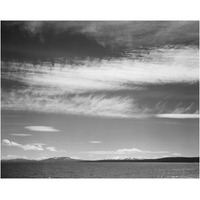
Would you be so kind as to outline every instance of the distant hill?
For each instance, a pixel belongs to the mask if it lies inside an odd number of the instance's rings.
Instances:
[[[36,161],[37,160],[33,160],[21,158],[16,158],[14,159],[4,159],[0,161],[3,162],[10,162],[19,163],[32,162]]]
[[[0,162],[13,163],[23,163],[32,162],[37,163],[35,162],[40,163],[48,163],[63,162],[79,161],[81,160],[71,158],[69,157],[53,157],[49,158],[40,160],[36,160],[32,159],[33,160],[27,159],[20,159],[22,158],[16,159],[3,160]]]
[[[68,157],[53,157],[45,159],[39,160],[38,160],[20,159],[22,158],[16,159],[3,160],[0,162],[5,163],[28,163],[32,162],[36,163],[56,163],[60,162],[64,163],[73,162],[157,162],[182,163],[198,163],[199,161],[199,157],[169,157],[153,159],[143,159],[131,158],[127,158],[121,159],[123,158],[115,159],[97,160],[84,160],[76,159]]]
[[[123,159],[125,160],[119,159],[112,159],[100,160],[95,161],[97,162],[167,162],[180,163],[184,163],[193,162],[198,163],[199,161],[199,157],[165,157],[165,158],[149,159]]]
[[[78,159],[74,159],[69,157],[53,157],[51,158],[40,160],[40,162],[63,162],[76,161],[80,161]]]

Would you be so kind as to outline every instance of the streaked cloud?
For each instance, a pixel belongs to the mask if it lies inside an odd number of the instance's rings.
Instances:
[[[187,106],[183,106],[182,103],[180,103],[173,108],[169,109],[166,105],[166,102],[163,103],[159,102],[158,102],[155,107],[159,113],[155,115],[155,117],[160,118],[164,118],[181,119],[192,119],[199,118],[199,112],[195,106],[194,103],[191,103],[191,104]]]
[[[147,52],[141,53],[137,57],[137,53],[134,52],[129,54],[129,56],[120,59],[102,60],[101,61],[97,60],[89,61],[91,60],[81,61],[78,65],[62,64],[57,63],[53,66],[49,63],[44,63],[39,65],[35,65],[28,63],[14,63],[8,69],[15,72],[12,74],[7,74],[2,70],[2,77],[13,79],[20,80],[31,86],[43,86],[46,91],[46,87],[52,87],[57,90],[58,89],[66,93],[82,93],[90,91],[115,90],[126,89],[134,90],[143,89],[140,85],[147,84],[156,84],[190,82],[198,81],[199,77],[198,72],[198,48],[192,47],[170,48],[166,47],[166,48],[155,49]],[[3,62],[2,69],[7,68]],[[16,70],[21,72],[17,74]]]
[[[39,96],[34,96],[30,93],[31,94],[27,93],[23,98],[20,94],[13,91],[13,92],[9,94],[9,104],[6,102],[2,103],[3,107],[7,109],[18,110],[28,110],[40,112],[53,113],[59,113],[80,115],[95,116],[105,117],[120,118],[126,118],[131,117],[138,118],[143,116],[142,112],[138,109],[137,104],[133,102],[133,100],[127,97],[118,97],[120,96],[112,97],[106,97],[103,95],[94,95],[96,96],[90,95],[85,96],[80,95],[70,96],[58,96],[54,97],[48,96],[49,97]],[[27,126],[26,129],[34,131],[58,132],[58,130],[51,127],[37,126]]]
[[[9,140],[8,139],[4,139],[3,138],[2,143],[3,146],[16,147],[20,148],[26,151],[29,150],[38,151],[42,151],[44,150],[43,145],[45,144],[36,143],[23,145]]]
[[[46,126],[27,126],[24,128],[32,131],[43,132],[58,132],[60,131],[52,127]]]
[[[128,90],[131,94],[139,90],[145,92],[147,85],[157,85],[179,83],[191,84],[198,82],[199,78],[198,69],[198,48],[194,47],[183,47],[171,48],[167,47],[165,48],[153,49],[148,53],[143,53],[138,58],[132,51],[125,58],[106,60],[85,60],[76,65],[72,64],[64,64],[56,63],[52,68],[50,63],[44,63],[39,65],[35,65],[28,63],[14,63],[8,68],[12,73],[2,72],[2,77],[11,80],[21,80],[28,87],[10,91],[2,90],[2,108],[10,110],[25,110],[50,113],[59,113],[80,115],[119,118],[127,118],[166,117],[171,117],[167,114],[192,114],[188,107],[183,110],[179,108],[174,108],[174,110],[163,109],[158,106],[152,107],[141,105],[139,101],[130,96],[118,95],[114,92],[119,91]],[[106,91],[113,92],[114,95],[107,95]],[[37,131],[48,131],[42,128]],[[185,117],[192,117],[192,115],[185,115]],[[7,67],[3,65],[3,69]]]
[[[188,105],[184,105],[176,104],[172,107],[166,100],[164,103],[158,102],[155,106],[141,105],[140,101],[134,99],[130,97],[116,96],[109,97],[104,95],[58,95],[52,96],[48,94],[43,96],[36,94],[29,90],[26,90],[26,95],[23,97],[23,93],[14,91],[5,94],[9,100],[10,101],[3,101],[2,105],[4,109],[19,110],[29,110],[38,112],[53,113],[58,113],[78,115],[92,116],[114,118],[136,118],[140,119],[153,117],[160,118],[174,118],[178,119],[191,118],[199,118],[199,112],[196,105],[192,104]],[[52,127],[40,126],[29,126],[25,128],[32,131],[51,132],[58,132],[60,131]]]
[[[24,137],[28,136],[32,136],[32,134],[28,134],[18,133],[12,133],[9,135],[15,136]]]
[[[99,141],[90,141],[90,143],[95,144],[99,144],[103,142]]]

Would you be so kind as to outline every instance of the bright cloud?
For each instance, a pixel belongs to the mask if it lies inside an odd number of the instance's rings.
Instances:
[[[4,160],[5,158],[5,160],[14,159],[27,159],[27,157],[26,156],[22,156],[9,154],[7,156],[3,156],[0,158]]]
[[[90,143],[95,144],[99,144],[103,142],[99,141],[90,141]]]
[[[127,154],[134,153],[168,153],[168,151],[147,151],[134,148],[130,149],[118,149],[116,152],[120,154],[126,154],[129,153]]]
[[[54,148],[56,147],[46,147],[47,150],[55,152],[58,151]]]
[[[46,126],[26,126],[25,128],[32,131],[45,132],[58,132],[60,131],[52,127]]]
[[[158,118],[165,118],[180,119],[192,119],[199,118],[199,114],[186,114],[184,113],[180,114],[176,114],[170,113],[168,114],[160,114],[154,115]]]
[[[142,154],[148,153],[146,154],[157,154],[170,153],[167,151],[151,151],[141,150],[136,148],[133,148],[129,149],[120,149],[113,151],[90,151],[85,153],[100,155],[114,154],[115,156],[116,154],[119,155],[135,154],[139,153]]]
[[[25,144],[25,145],[14,142],[7,139],[3,139],[2,142],[2,144],[3,146],[16,147],[20,148],[26,151],[29,150],[39,151],[43,151],[45,150],[44,146],[46,146],[46,144],[42,143],[35,143]],[[55,152],[57,151],[55,147],[48,147],[47,145],[46,149],[46,150],[50,151]],[[60,152],[64,152],[64,150],[60,150]]]
[[[176,153],[176,152],[171,155],[176,156],[181,156],[181,154],[180,153]]]
[[[28,144],[24,145],[11,141],[7,139],[3,139],[5,140],[2,140],[2,145],[4,146],[17,147],[22,149],[26,151],[27,150],[39,151],[43,151],[44,150],[43,147],[44,144],[37,143],[33,144]]]

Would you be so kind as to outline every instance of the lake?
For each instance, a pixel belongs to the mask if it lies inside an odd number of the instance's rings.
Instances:
[[[70,162],[66,163],[1,163],[1,177],[4,178],[199,178],[199,163],[142,163],[120,162],[108,162],[104,163],[92,162]]]

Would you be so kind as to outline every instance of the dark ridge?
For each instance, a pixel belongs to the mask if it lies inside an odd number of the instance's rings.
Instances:
[[[131,159],[129,160],[125,159],[127,160],[114,160],[110,159],[106,160],[98,160],[94,162],[157,162],[174,163],[199,163],[199,157],[166,157],[166,158],[150,159],[135,159],[131,160]]]
[[[153,159],[123,159],[125,160],[118,159],[120,160],[115,159],[97,160],[87,160],[75,159],[68,157],[54,157],[50,158],[41,160],[37,160],[21,159],[15,159],[5,160],[1,160],[1,163],[29,163],[33,162],[42,163],[48,163],[69,162],[155,162],[160,163],[158,162],[173,163],[199,163],[199,157],[169,157]]]
[[[1,163],[24,163],[37,162],[36,160],[32,160],[20,158],[15,158],[17,159],[2,160],[1,159]]]
[[[19,158],[6,160],[1,160],[2,163],[34,163],[32,162],[37,163],[35,162],[40,163],[51,163],[64,162],[79,161],[79,159],[75,159],[68,157],[53,157],[49,158],[40,160],[28,159]]]
[[[53,158],[44,159],[40,161],[37,162],[43,162],[47,163],[45,162],[49,163],[54,162],[52,163],[61,162],[67,162],[76,161],[80,161],[78,159],[74,159],[69,157],[51,157]]]

